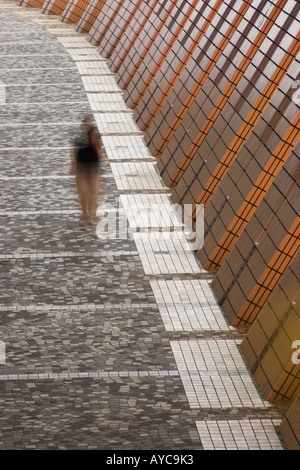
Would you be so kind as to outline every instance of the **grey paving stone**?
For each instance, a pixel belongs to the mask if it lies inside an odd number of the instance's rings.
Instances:
[[[142,268],[138,269],[137,256],[112,256],[108,253],[106,257],[96,258],[92,256],[79,255],[75,257],[58,257],[39,260],[26,259],[1,260],[2,269],[0,275],[0,283],[3,293],[1,303],[6,305],[14,303],[27,304],[33,302],[40,302],[54,304],[73,303],[73,298],[80,296],[83,303],[100,302],[108,302],[112,295],[115,302],[126,301],[149,302],[149,292],[154,298],[149,286],[147,295],[146,285],[143,281],[143,275]],[[143,288],[136,288],[139,278]]]
[[[28,210],[33,209],[38,210],[51,208],[52,209],[74,209],[78,207],[76,200],[76,193],[75,184],[72,179],[66,181],[64,180],[42,181],[43,191],[41,191],[41,181],[32,179],[31,181],[22,180],[12,181],[11,180],[3,181],[1,185],[1,192],[0,211],[8,208],[11,210]]]
[[[1,57],[10,56],[17,56],[21,58],[28,55],[33,56],[34,54],[39,55],[47,56],[48,55],[59,55],[66,56],[66,52],[64,47],[57,41],[54,42],[53,40],[50,42],[46,40],[44,41],[40,41],[37,43],[31,42],[31,44],[25,41],[25,43],[21,40],[14,43],[0,43],[0,53]],[[36,58],[38,61],[39,59],[37,56]],[[9,58],[13,60],[13,57]]]
[[[53,84],[55,77],[53,77],[52,83],[47,84],[41,83],[36,85],[32,84],[23,85],[20,83],[16,85],[10,84],[9,79],[7,80],[6,91],[6,100],[7,104],[14,103],[28,103],[33,102],[38,103],[51,102],[56,95],[59,94],[59,101],[65,103],[78,101],[78,95],[82,93],[82,83],[68,83],[68,82]],[[87,103],[89,101],[81,96],[80,100]],[[59,93],[58,91],[58,87],[60,87]]]
[[[84,229],[80,223],[80,212],[78,207],[78,213],[70,214],[66,213],[58,214],[24,215],[0,216],[0,260],[4,255],[15,254],[29,254],[58,253],[70,252],[78,255],[87,253],[100,252],[104,255],[111,253],[136,252],[136,247],[134,241],[128,237],[129,239],[101,240],[91,231]]]
[[[80,77],[74,68],[74,67],[62,69],[54,68],[33,68],[29,71],[21,69],[17,70],[11,69],[7,69],[3,70],[0,66],[0,78],[4,83],[8,85],[13,84],[22,86],[30,84],[30,85],[34,86],[38,84],[57,84],[57,85],[66,83],[69,84],[80,84],[81,86],[82,81]],[[63,92],[64,88],[63,86],[61,90]],[[1,35],[0,38],[1,41]]]
[[[15,177],[17,169],[17,175],[27,177],[31,175],[37,176],[41,176],[45,175],[49,176],[59,174],[68,175],[70,168],[70,161],[69,157],[70,153],[70,140],[68,140],[66,149],[42,149],[38,147],[34,149],[30,148],[15,148],[11,150],[7,149],[0,150],[1,170],[0,178],[3,177]],[[29,126],[24,125],[21,129],[25,132],[27,132]],[[20,132],[20,128],[18,128],[18,133]]]
[[[168,338],[163,336],[164,328],[154,301],[146,308],[114,308],[106,307],[104,302],[103,308],[87,309],[78,304],[68,310],[46,309],[33,311],[23,310],[12,312],[2,312],[3,319],[1,333],[6,339],[6,366],[1,368],[0,374],[22,374],[64,372],[83,372],[106,371],[110,373],[115,370],[121,375],[128,376],[128,371],[151,370],[157,375],[157,371],[174,370],[176,366]]]
[[[27,147],[32,148],[37,148],[52,147],[56,149],[62,147],[70,146],[70,139],[73,134],[74,126],[79,124],[74,121],[74,125],[65,126],[60,126],[59,131],[55,133],[55,128],[57,131],[57,124],[53,123],[47,123],[41,124],[38,122],[38,118],[36,115],[34,123],[36,124],[33,128],[31,125],[29,129],[25,127],[24,132],[17,132],[18,126],[12,121],[10,126],[6,126],[5,129],[1,129],[0,151],[4,151],[8,148],[19,148],[26,149]],[[0,124],[5,123],[5,116],[1,119]]]
[[[56,55],[58,56],[52,54],[48,56],[42,55],[35,57],[31,55],[27,56],[2,56],[1,61],[1,70],[10,69],[23,69],[28,71],[28,74],[31,69],[39,68],[41,69],[45,68],[62,69],[66,68],[71,69],[75,71],[75,65],[69,55]]]
[[[12,124],[17,127],[20,124],[27,122],[38,124],[54,125],[60,122],[65,123],[72,122],[78,125],[81,121],[82,117],[90,113],[90,107],[86,99],[76,99],[75,102],[68,102],[60,101],[59,95],[55,94],[52,99],[56,101],[55,105],[51,102],[47,101],[30,104],[24,103],[18,103],[10,104],[8,103],[0,107],[0,123],[4,123],[8,126]],[[32,132],[35,132],[35,124],[32,127]],[[4,140],[5,138],[5,129],[3,129],[4,133]]]
[[[85,379],[25,382],[21,384],[17,382],[0,383],[1,393],[5,420],[0,430],[0,449],[7,449],[79,449],[83,447],[90,449],[148,450],[159,449],[194,449],[201,448],[198,437],[195,433],[195,425],[190,415],[179,378],[128,378],[116,377],[104,379]],[[176,410],[181,409],[180,417]]]

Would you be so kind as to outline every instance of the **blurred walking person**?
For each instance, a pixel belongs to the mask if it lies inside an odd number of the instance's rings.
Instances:
[[[77,190],[82,212],[81,220],[85,225],[96,221],[100,183],[100,162],[103,158],[101,143],[101,139],[97,131],[90,118],[85,118],[83,121],[82,135],[75,139],[71,155],[71,174],[75,174]]]

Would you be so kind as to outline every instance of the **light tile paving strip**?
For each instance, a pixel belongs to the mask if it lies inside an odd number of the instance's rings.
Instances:
[[[68,372],[50,373],[32,373],[28,374],[24,373],[0,375],[0,381],[20,381],[24,380],[28,381],[33,380],[64,380],[82,378],[91,378],[98,379],[108,377],[157,377],[178,376],[178,372],[175,370],[166,371],[168,370],[145,370],[143,371],[98,371],[76,372]]]
[[[41,180],[39,181],[48,180],[59,180],[61,179],[66,180],[70,179],[70,176],[66,175],[43,175],[39,176],[33,175],[31,176],[0,176],[0,180],[5,181],[9,181],[28,180]]]
[[[201,421],[196,421],[197,428],[201,437],[204,450],[282,450],[282,444],[274,428],[280,424],[280,421],[268,419],[251,419],[249,420],[237,420]]]
[[[23,305],[19,304],[15,305],[0,305],[0,311],[5,312],[9,311],[12,312],[18,312],[22,311],[31,312],[50,312],[48,311],[71,312],[76,311],[78,312],[85,311],[93,312],[100,311],[105,309],[120,310],[131,308],[140,308],[147,309],[155,307],[157,305],[154,303],[137,302],[127,303],[111,303],[107,302],[99,304],[94,304],[90,303],[86,304],[81,302],[80,304],[64,304],[60,305],[56,304],[33,304]]]
[[[59,17],[55,15],[50,15],[46,17],[41,16],[37,18],[31,20],[33,21],[33,22],[38,24],[45,25],[56,23],[57,23]]]
[[[162,185],[162,181],[157,172],[155,167],[152,162],[134,161],[128,161],[128,163],[114,162],[110,162],[111,169],[115,179],[115,181],[119,190],[127,190],[142,191],[153,190],[153,189],[162,191],[168,189]]]
[[[79,37],[69,38],[63,37],[59,37],[57,38],[62,44],[67,49],[82,49],[80,48],[94,49],[94,46],[91,45],[86,39],[87,38],[81,36]],[[98,57],[99,59],[99,55],[98,53]]]
[[[106,154],[109,161],[113,160],[123,160],[127,161],[138,160],[148,160],[157,161],[151,154],[149,150],[146,146],[142,135],[108,135],[110,136],[103,135],[102,139]]]
[[[154,232],[148,233],[133,233],[133,237],[135,241],[146,274],[166,274],[189,273],[199,273],[203,271],[195,257],[183,233],[181,232]]]
[[[80,48],[72,49],[73,48],[68,49],[68,51],[71,56],[76,62],[79,61],[99,61],[99,54],[97,50],[98,49],[90,48],[85,48],[85,47],[81,49]]]
[[[82,80],[86,91],[88,92],[103,93],[107,92],[114,93],[112,92],[120,93],[120,89],[116,83],[113,76],[109,75],[110,76],[103,75],[97,76],[93,76],[87,75],[89,76],[82,76]]]
[[[34,259],[55,258],[61,258],[84,257],[104,257],[133,256],[138,255],[138,251],[132,251],[120,250],[116,251],[106,250],[95,251],[91,252],[87,251],[81,252],[82,251],[74,252],[70,251],[62,252],[43,252],[39,251],[35,253],[31,251],[30,253],[17,253],[1,254],[0,259],[17,259],[19,258],[36,260]]]
[[[41,215],[53,215],[60,214],[58,215],[67,214],[79,214],[82,212],[78,209],[58,209],[54,210],[48,209],[50,210],[22,210],[18,211],[6,210],[0,210],[0,216],[20,216]]]
[[[183,226],[174,208],[172,208],[169,197],[165,194],[153,194],[137,193],[139,194],[121,195],[120,198],[128,219],[130,227],[134,229],[141,228],[162,228],[172,229],[175,227],[182,228]]]
[[[127,106],[126,106],[122,97],[122,92],[117,93],[113,92],[114,93],[107,92],[105,93],[89,93],[87,94],[91,107],[92,111],[97,112],[105,112],[122,113],[120,112],[130,113]]]
[[[226,408],[257,407],[270,407],[269,403],[261,399],[245,365],[239,352],[236,341],[232,340],[192,340],[188,341],[171,341],[171,345],[186,392],[191,408]]]
[[[103,112],[94,113],[94,117],[101,135],[123,135],[134,134],[141,135],[140,131],[133,119],[132,113],[128,112],[121,113],[108,111],[103,106]]]
[[[76,62],[76,65],[80,74],[83,75],[113,75],[110,70],[108,66],[106,61],[102,60],[98,60],[98,61],[91,62],[87,61],[82,61]]]
[[[77,36],[77,34],[73,28],[72,29],[65,27],[64,28],[60,27],[47,27],[47,32],[53,35],[54,36],[66,36],[68,37]],[[50,24],[52,25],[53,23],[49,21],[49,23],[41,21],[42,20],[32,20],[39,24],[44,25]]]
[[[167,331],[220,331],[229,331],[234,329],[228,325],[207,281],[205,280],[151,280],[150,283],[156,299],[165,327]]]

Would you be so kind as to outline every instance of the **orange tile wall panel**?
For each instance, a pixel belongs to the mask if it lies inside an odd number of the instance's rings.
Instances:
[[[117,81],[120,87],[125,90],[138,69],[144,58],[160,33],[173,10],[176,6],[177,2],[176,0],[161,0],[155,7],[139,35],[138,39],[135,42],[134,46],[127,55],[124,61],[116,74]]]
[[[228,3],[220,2],[209,2],[209,9],[205,11],[207,15],[206,20],[200,30],[197,38],[199,45],[194,52],[194,57],[199,55],[205,48],[210,48],[208,56],[204,60],[206,65],[194,71],[193,79],[186,82],[196,80],[195,84],[189,91],[184,98],[180,107],[175,104],[175,99],[173,99],[173,113],[177,113],[171,121],[168,117],[169,130],[162,136],[160,132],[156,132],[160,125],[165,120],[164,111],[165,107],[157,117],[157,114],[171,92],[176,82],[176,78],[179,71],[182,73],[181,66],[170,79],[173,86],[167,84],[161,95],[152,109],[145,123],[146,131],[146,140],[153,154],[159,157],[170,139],[175,133],[181,121],[188,112],[191,106],[196,99],[199,92],[201,90],[215,65],[237,29],[250,5],[250,2],[230,1],[227,6],[227,12],[222,16],[217,14],[220,7]],[[187,71],[189,71],[189,60],[191,55],[189,52],[185,58],[187,61]],[[219,28],[225,28],[221,35],[215,34]],[[210,27],[214,25],[214,30]],[[211,41],[211,36],[215,37]],[[204,41],[200,41],[203,36]],[[236,10],[230,7],[236,7]],[[195,48],[192,47],[190,52]]]
[[[300,32],[292,42],[287,52],[281,61],[278,67],[272,76],[269,83],[262,92],[261,96],[257,101],[239,130],[237,134],[230,144],[227,150],[222,157],[218,165],[199,194],[196,199],[196,204],[206,204],[210,199],[220,182],[224,177],[234,160],[237,156],[258,120],[272,97],[285,74],[300,49]]]
[[[41,13],[46,14],[57,15],[61,15],[65,9],[68,3],[68,0],[46,0],[42,7],[41,12]]]
[[[65,23],[73,23],[77,24],[78,22],[81,18],[86,9],[89,4],[89,0],[70,0],[67,5],[61,16],[61,21]]]
[[[209,136],[203,144],[201,151],[204,160],[197,158],[190,166],[182,179],[175,189],[172,199],[174,202],[191,203],[197,193],[201,192],[207,183],[212,177],[211,175],[215,172],[219,165],[219,155],[228,151],[226,139],[230,143],[231,134],[234,134],[235,126],[238,130],[239,121],[244,125],[247,116],[251,111],[251,100],[253,95],[253,107],[255,104],[255,96],[259,94],[258,84],[263,81],[260,79],[260,71],[258,67],[256,74],[258,78],[255,80],[251,80],[251,73],[248,77],[249,82],[246,88],[240,90],[240,105],[237,99],[237,94],[235,100],[241,109],[235,115],[233,106],[231,104],[231,116],[230,113],[230,108],[226,109],[226,114],[228,118],[228,125],[225,120],[225,116],[219,124],[219,128],[215,126]],[[261,126],[261,119],[263,119],[272,125],[272,119],[268,118],[269,107],[267,107],[254,127],[253,131]],[[252,131],[243,143],[239,151],[235,153],[235,159],[239,159],[242,154],[244,146],[251,140]],[[212,191],[211,197],[217,194],[218,190],[225,178],[221,175],[216,181],[217,187],[215,191]],[[231,167],[231,163],[228,162],[224,169],[227,174]],[[291,136],[292,140],[297,140],[297,132],[294,132],[294,136]],[[229,192],[223,193],[223,196],[229,197]],[[248,93],[243,93],[248,86],[249,90]],[[272,98],[276,103],[275,92]],[[285,151],[289,150],[284,142]],[[248,194],[242,194],[245,200]],[[248,95],[247,102],[243,97]],[[272,66],[276,68],[274,60]],[[258,57],[258,65],[261,61]],[[292,120],[292,116],[286,119]],[[264,140],[264,136],[262,136],[262,143]],[[255,85],[253,89],[252,81]],[[272,136],[276,136],[275,131]],[[283,35],[283,44],[285,41]],[[281,111],[284,111],[284,105]],[[268,81],[265,77],[264,81]],[[253,184],[256,184],[254,179]],[[227,205],[226,210],[229,210]],[[212,246],[210,243],[210,250]]]
[[[176,134],[183,133],[187,127],[184,120],[178,119],[185,111],[184,104],[176,111],[176,115],[173,119],[176,123],[175,128],[170,125],[170,130],[168,135],[161,136],[155,144],[160,159],[157,166],[166,184],[174,186],[178,183],[194,157],[205,153],[201,151],[201,144],[205,145],[206,137],[220,121],[222,115],[227,114],[227,120],[231,118],[232,113],[226,104],[230,103],[236,92],[236,88],[242,79],[246,71],[265,40],[278,17],[282,11],[282,7],[287,2],[279,2],[268,11],[261,11],[251,7],[245,16],[248,21],[243,23],[234,37],[234,42],[230,44],[231,50],[227,47],[227,52],[225,56],[220,58],[220,66],[217,62],[218,71],[214,68],[208,78],[212,80],[209,92],[200,93],[192,99],[197,100],[199,95],[199,106],[191,108],[191,114],[197,112],[198,116],[197,130],[192,136],[192,132],[185,140],[184,144],[178,145],[178,137],[176,143]],[[173,101],[179,94],[180,90],[174,89]],[[270,7],[269,2],[264,2],[266,7]],[[199,83],[195,82],[193,88],[197,87]],[[197,76],[196,67],[193,74]],[[198,75],[204,71],[199,70]],[[250,43],[248,38],[253,38]],[[171,164],[174,159],[175,163]]]
[[[171,91],[182,74],[190,59],[197,49],[200,41],[202,39],[224,1],[216,1],[203,1],[199,2],[196,8],[189,17],[188,21],[173,46],[156,76],[154,81],[148,87],[147,93],[144,93],[140,101],[135,107],[135,115],[140,128],[145,131],[151,124],[167,99]],[[156,99],[151,99],[154,95]]]
[[[300,251],[298,251],[267,300],[256,319],[251,326],[241,345],[241,350],[256,381],[265,398],[269,400],[277,400],[292,401],[300,390],[300,364],[295,364],[293,344],[300,339],[300,309],[299,305],[300,295],[299,291],[300,269]]]
[[[99,44],[99,52],[102,57],[108,58],[110,57],[121,40],[127,38],[127,31],[130,23],[135,16],[139,10],[144,0],[126,0],[122,5],[115,19],[113,24],[107,33]]]
[[[106,0],[90,0],[88,5],[86,9],[78,22],[76,29],[77,32],[87,33],[90,31],[94,24],[97,18],[106,2]]]
[[[105,36],[110,34],[110,31],[113,26],[115,21],[122,6],[125,0],[107,0],[103,6],[101,10],[89,32],[87,39],[91,44],[95,46],[99,45]]]
[[[285,270],[299,249],[299,191],[294,179],[297,175],[299,163],[299,157],[293,152],[281,170],[240,237],[213,281],[212,286],[224,312],[232,325],[251,325],[257,316],[270,294],[276,286]]]
[[[258,274],[262,270],[260,277],[256,278],[254,286],[245,279],[240,278],[243,282],[241,285],[243,302],[239,303],[240,305],[235,308],[235,317],[232,319],[233,313],[230,305],[235,299],[235,290],[230,289],[225,300],[222,304],[224,309],[229,314],[232,326],[241,325],[251,325],[254,320],[260,311],[265,302],[272,291],[277,284],[281,276],[284,272],[296,251],[299,249],[299,231],[293,227],[292,232],[286,236],[281,245],[272,258],[269,265],[263,270],[264,266],[259,257],[254,258],[253,264],[248,271],[246,278],[255,272]],[[288,252],[284,252],[285,248]]]
[[[240,153],[237,164],[233,164],[229,171],[228,179],[231,173],[233,176],[237,170],[237,165],[244,167],[244,172],[239,179],[240,183],[243,187],[243,194],[245,194],[247,187],[249,192],[243,199],[236,199],[235,195],[238,190],[238,186],[234,186],[232,191],[226,191],[226,181],[221,181],[218,193],[213,196],[211,202],[206,207],[206,223],[205,238],[211,239],[209,232],[214,233],[214,227],[216,222],[220,217],[223,222],[223,230],[218,230],[214,237],[215,241],[214,245],[206,246],[205,242],[203,248],[199,254],[199,258],[204,268],[210,270],[217,270],[221,266],[253,214],[256,209],[259,205],[268,189],[287,158],[299,139],[300,125],[300,110],[297,114],[297,109],[293,102],[290,102],[290,106],[296,116],[291,124],[285,132],[273,153],[269,153],[267,148],[268,144],[265,131],[266,127],[262,125],[263,131],[261,144],[256,151],[259,161],[254,163],[255,159],[250,153],[242,152]],[[276,131],[279,136],[285,128],[286,124],[281,112],[280,106],[277,113],[279,119]],[[215,211],[214,199],[222,200],[221,211]],[[269,140],[277,142],[272,133]],[[245,166],[243,166],[242,156],[246,157]],[[240,201],[241,205],[239,207],[235,200]],[[286,100],[286,96],[282,94],[284,102]]]
[[[211,71],[214,64],[209,63],[207,67],[202,71],[197,80],[192,87],[188,96],[177,113],[176,116],[170,124],[170,130],[165,134],[156,148],[156,154],[159,155],[163,152],[182,121],[192,103],[196,98],[204,83]],[[269,21],[266,21],[265,29],[268,30],[268,28],[274,24],[273,18],[281,12],[280,6],[287,2],[284,1],[277,2],[278,6],[274,7],[274,11],[273,16],[271,12]],[[262,31],[261,35],[264,39],[266,36]],[[215,52],[218,58],[218,51]],[[254,45],[253,49],[257,50]]]
[[[230,61],[225,62],[224,67],[220,63],[219,72],[216,67],[210,75],[195,100],[182,124],[177,130],[166,150],[160,158],[158,162],[158,168],[161,172],[164,181],[168,184],[173,173],[177,171],[178,165],[183,154],[186,155],[192,142],[198,135],[199,131],[206,121],[211,109],[214,109],[213,102],[219,98],[219,93],[222,86],[223,82],[228,83],[228,79],[235,67],[239,67],[239,62],[236,58],[238,50],[243,50],[247,35],[251,30],[250,20],[245,29],[241,28],[236,35],[241,35],[235,38],[236,46],[231,46],[232,50],[227,51]],[[198,75],[196,63],[194,68],[190,70],[191,80],[188,75],[181,79],[184,83],[188,83],[192,80],[192,76]],[[175,87],[174,92],[169,100],[177,107],[176,96],[181,96],[181,91],[179,87]],[[199,166],[201,156],[203,155],[203,162],[206,157],[206,149],[197,154],[197,161]],[[249,12],[249,18],[254,22],[258,20],[253,17],[258,13],[251,8]],[[229,120],[232,114],[231,109],[226,109],[227,120]],[[189,184],[189,177],[187,181],[182,183],[183,187]],[[191,172],[197,174],[199,167],[196,169]],[[233,63],[233,59],[236,60],[237,64]],[[197,120],[192,118],[197,115]],[[171,110],[167,112],[171,115]],[[157,132],[159,133],[159,127]]]
[[[44,0],[19,0],[21,1],[17,2],[17,5],[25,7],[41,8],[44,2]]]
[[[189,99],[194,100],[187,112],[185,123],[185,129],[179,128],[174,135],[174,146],[170,147],[169,151],[174,157],[169,160],[170,165],[176,164],[175,159],[178,153],[182,154],[182,150],[191,136],[191,127],[197,126],[199,122],[202,103],[198,105],[198,97],[191,97],[190,90],[197,79],[201,75],[208,77],[210,76],[205,74],[205,70],[212,65],[211,57],[217,49],[222,41],[221,37],[224,38],[228,28],[228,25],[220,15],[215,15],[211,22],[208,23],[207,18],[212,16],[214,3],[209,2],[209,5],[202,17],[202,24],[198,22],[201,32],[208,27],[209,33],[203,37],[194,53],[189,59],[169,94],[166,98],[160,111],[145,134],[145,138],[152,152],[155,152],[162,138],[171,127],[174,120],[180,110]],[[147,119],[148,113],[155,104],[156,97],[161,96],[161,92],[169,85],[167,80],[162,81],[164,88],[160,89],[159,81],[162,79],[162,73],[157,81],[157,87],[150,90],[154,97],[145,108],[143,119]],[[169,62],[169,70],[167,74],[168,79],[172,79],[173,69]],[[228,8],[231,20],[237,15]],[[204,80],[202,90],[209,86],[208,80]],[[167,168],[167,172],[171,171],[168,163]],[[157,168],[161,169],[159,160]],[[218,32],[218,28],[221,35],[217,38]],[[197,27],[193,32],[197,35]],[[210,88],[209,93],[214,91]]]
[[[240,128],[244,125],[248,115],[252,111],[256,101],[261,95],[261,90],[268,85],[269,81],[266,75],[261,76],[261,69],[267,67],[268,72],[276,69],[277,48],[269,39],[265,46],[268,54],[262,61],[261,54],[256,56],[252,66],[248,68],[242,80],[236,89],[234,94],[228,102],[222,113],[199,149],[199,153],[189,166],[175,189],[172,197],[173,201],[183,203],[187,202],[191,203],[195,200],[195,196],[201,192],[218,166],[219,166],[220,156],[225,154],[233,139],[235,139]],[[177,155],[180,155],[180,150],[184,151],[193,137],[192,135],[198,123],[192,124],[192,114],[189,115],[190,122],[185,121],[185,125],[189,130],[189,134],[182,132],[182,143],[178,149]],[[249,142],[254,131],[261,126],[262,119],[264,119],[272,124],[271,120],[268,116],[270,106],[268,105],[260,117],[240,149],[236,154],[236,159],[241,153],[245,145]],[[198,109],[197,122],[205,118],[205,110],[209,106],[209,102],[204,102]],[[210,89],[208,86],[206,92],[208,101],[216,91],[213,87],[213,83],[210,81]],[[277,99],[278,91],[276,91],[272,97],[273,101]],[[169,151],[176,155],[176,146]],[[284,51],[280,48],[278,52],[284,56]],[[285,43],[285,36],[284,34],[280,42]],[[164,172],[167,173],[167,168],[172,165],[170,163]],[[181,136],[178,131],[178,141]],[[226,66],[230,73],[230,66]],[[220,184],[223,178],[217,181]],[[254,155],[254,150],[249,149]],[[161,159],[157,164],[160,165]],[[228,165],[227,170],[231,169]]]
[[[287,448],[289,450],[295,451],[296,450],[300,450],[300,393],[297,397],[293,402],[291,406],[288,410],[285,416],[280,425],[280,431],[282,435]]]
[[[278,375],[277,379],[275,383],[271,383],[272,387],[271,391],[265,396],[269,401],[292,400],[296,397],[300,390],[300,369],[298,364],[294,364],[290,358],[283,371],[281,371],[283,365],[278,361],[279,366],[277,369]],[[283,348],[282,344],[284,344],[286,354],[290,355],[290,351],[289,346],[290,346],[289,339],[286,335],[284,337],[284,333],[282,330],[282,335],[285,341],[283,343],[282,338],[278,337],[279,344],[282,349],[278,350],[278,346],[275,354],[282,353]],[[267,369],[274,371],[273,361]],[[269,385],[269,376],[268,371],[266,372],[268,383]]]
[[[150,85],[155,78],[161,67],[164,63],[175,44],[183,29],[185,27],[196,8],[202,2],[198,0],[179,0],[176,6],[155,41],[149,49],[133,78],[126,89],[125,95],[125,101],[130,108],[135,108],[146,93]]]
[[[137,12],[133,17],[129,23],[126,31],[126,35],[118,43],[115,47],[110,56],[108,60],[108,63],[112,71],[116,73],[119,69],[129,53],[134,46],[151,15],[154,10],[154,8],[158,6],[160,0],[155,0],[145,1],[143,0]]]

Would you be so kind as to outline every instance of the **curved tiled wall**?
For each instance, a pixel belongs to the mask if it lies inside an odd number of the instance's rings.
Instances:
[[[292,0],[85,0],[19,0],[21,6],[40,7],[43,13],[60,15],[63,22],[75,24],[76,30],[87,34],[88,40],[108,62],[144,136],[151,153],[157,157],[157,167],[166,185],[172,188],[172,201],[182,204],[205,204],[205,244],[197,254],[204,268],[216,272],[212,284],[215,294],[230,324],[249,328],[242,348],[251,370],[265,397],[270,400],[288,400],[292,405],[282,425],[282,433],[289,448],[300,448],[299,400],[300,380],[300,366],[292,361],[292,342],[300,339],[299,287],[299,145],[300,111],[298,95],[300,36],[299,29],[300,3]]]

